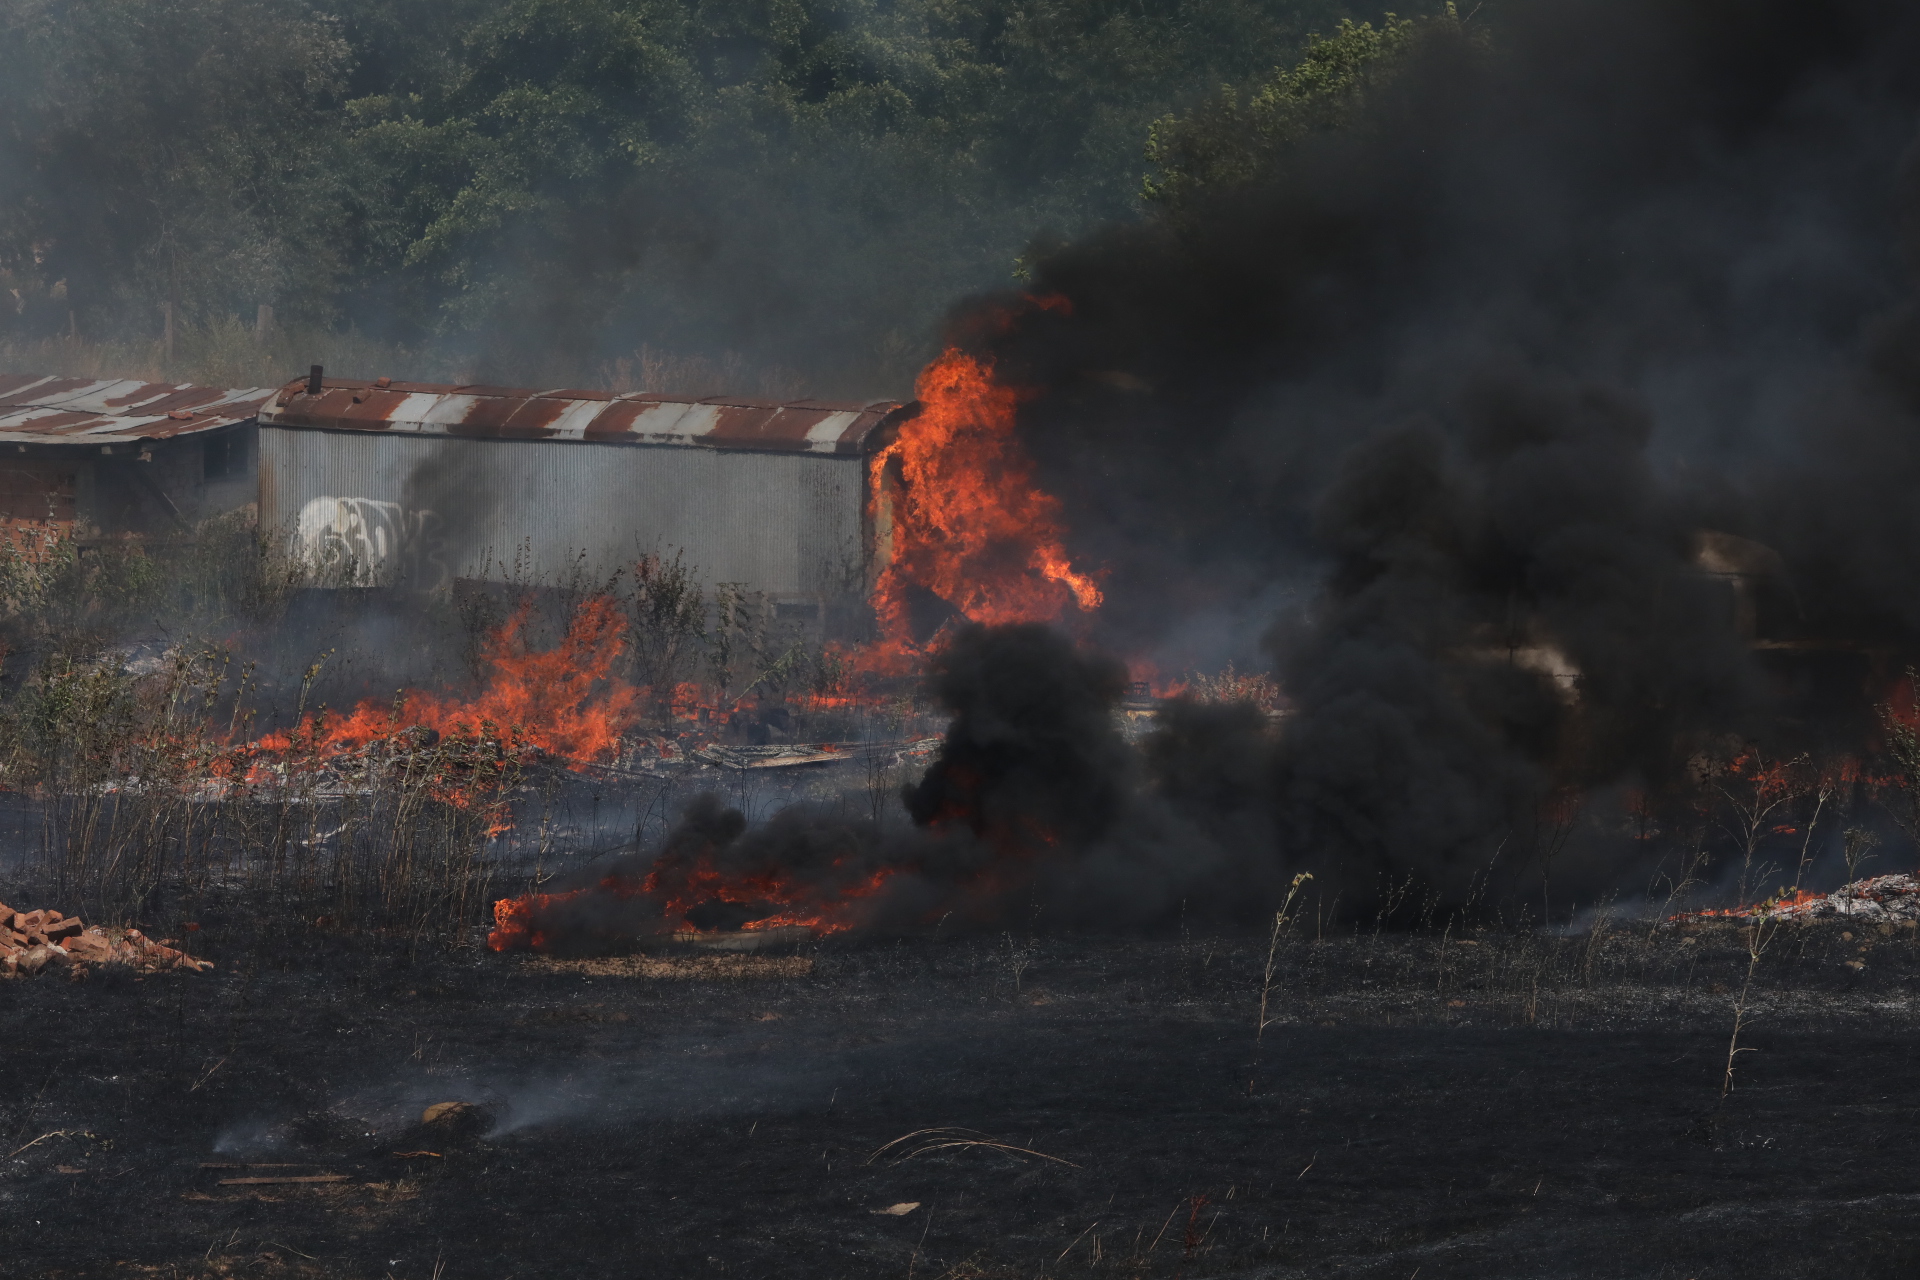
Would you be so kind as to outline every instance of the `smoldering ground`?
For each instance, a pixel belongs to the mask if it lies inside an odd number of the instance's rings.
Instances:
[[[1515,2],[1488,24],[1436,22],[1368,88],[1345,125],[1280,146],[1263,176],[1058,250],[1034,263],[1030,290],[1068,302],[1038,309],[996,297],[956,312],[954,338],[993,360],[1000,381],[1030,389],[1019,428],[1065,510],[1076,565],[1104,567],[1107,603],[1089,625],[1098,643],[1173,670],[1221,659],[1194,636],[1253,632],[1256,620],[1294,712],[1254,801],[1223,806],[1271,820],[1270,857],[1285,866],[1339,874],[1349,893],[1408,876],[1455,902],[1541,858],[1556,805],[1604,804],[1605,788],[1670,789],[1704,743],[1749,740],[1786,755],[1871,746],[1871,704],[1920,645],[1913,605],[1920,551],[1904,497],[1920,479],[1920,383],[1912,362],[1918,18],[1897,3]],[[1878,650],[1818,690],[1757,652],[1724,585],[1700,570],[1703,530],[1776,552],[1759,626],[1776,649]],[[1557,875],[1574,896],[1620,890],[1646,871],[1630,844],[1574,841]]]
[[[801,1039],[776,1058],[764,1052],[768,1029],[748,1026],[721,1034],[688,1032],[665,1035],[643,1052],[612,1062],[561,1064],[530,1059],[465,1062],[428,1073],[409,1068],[344,1084],[319,1106],[265,1111],[221,1126],[211,1145],[217,1154],[260,1158],[294,1149],[327,1133],[390,1139],[420,1132],[425,1109],[453,1098],[474,1109],[464,1122],[427,1131],[443,1138],[464,1131],[496,1139],[535,1129],[561,1130],[611,1122],[629,1126],[676,1116],[724,1117],[811,1108],[827,1104],[835,1090],[876,1069],[875,1052]],[[963,1052],[962,1046],[948,1044],[945,1053]]]

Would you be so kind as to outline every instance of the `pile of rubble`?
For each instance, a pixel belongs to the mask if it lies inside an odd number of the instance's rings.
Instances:
[[[1766,918],[1805,921],[1839,917],[1866,923],[1892,923],[1920,921],[1920,879],[1911,874],[1899,873],[1861,879],[1824,895],[1804,891],[1779,900],[1725,910],[1690,913],[1676,919],[1693,922],[1715,919],[1753,919]]]
[[[171,940],[156,942],[135,929],[109,931],[99,926],[86,926],[81,919],[50,910],[19,912],[0,902],[0,977],[30,976],[45,971],[66,973],[70,977],[83,976],[92,965],[120,965],[151,972],[178,969],[202,971],[213,968],[213,963],[187,955],[170,945]]]

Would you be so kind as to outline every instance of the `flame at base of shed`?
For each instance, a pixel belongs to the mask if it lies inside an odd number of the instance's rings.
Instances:
[[[959,618],[985,625],[1059,621],[1071,612],[1090,613],[1103,602],[1096,575],[1075,569],[1064,546],[1066,534],[1059,501],[1038,485],[1033,464],[1015,432],[1015,413],[1027,393],[998,381],[990,361],[951,347],[923,371],[915,385],[922,412],[904,424],[897,439],[872,458],[870,493],[886,495],[891,551],[871,598],[883,639],[861,656],[863,669],[898,674],[914,668],[925,653],[916,623],[914,596],[931,597]]]
[[[334,752],[362,747],[417,728],[458,735],[491,734],[509,740],[514,747],[536,749],[575,764],[612,758],[620,749],[622,732],[633,723],[639,692],[614,675],[612,668],[623,650],[625,623],[611,600],[591,595],[580,603],[558,644],[541,651],[528,643],[525,634],[532,607],[524,603],[485,640],[481,656],[488,673],[483,685],[468,699],[407,690],[388,703],[362,701],[349,716],[323,711],[290,733],[266,735],[257,745],[264,750]]]

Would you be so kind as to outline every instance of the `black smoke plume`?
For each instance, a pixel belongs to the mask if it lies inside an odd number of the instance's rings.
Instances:
[[[1105,836],[1124,805],[1130,753],[1114,727],[1112,711],[1129,684],[1125,666],[1105,655],[1078,653],[1064,635],[1040,625],[962,628],[934,655],[927,674],[931,692],[953,717],[937,760],[904,798],[915,825],[938,830],[957,825],[981,840],[1021,848],[1063,844],[1076,848]]]
[[[1920,216],[1914,148],[1920,113],[1920,16],[1910,4],[1757,0],[1517,0],[1494,11],[1490,33],[1437,26],[1340,128],[1292,145],[1262,179],[1061,249],[1033,264],[1032,290],[1071,302],[988,325],[964,307],[953,332],[994,363],[1001,381],[1033,389],[1019,427],[1067,511],[1076,562],[1110,570],[1097,638],[1176,670],[1229,656],[1236,637],[1259,632],[1293,710],[1276,749],[1230,751],[1226,775],[1264,770],[1203,802],[1211,847],[1245,884],[1306,868],[1362,911],[1397,881],[1445,903],[1538,889],[1551,874],[1559,904],[1635,885],[1653,851],[1587,827],[1567,844],[1568,813],[1605,809],[1623,789],[1669,794],[1706,753],[1746,741],[1783,756],[1868,746],[1873,704],[1920,645],[1920,526],[1908,515],[1920,478],[1920,327],[1912,277]],[[1163,747],[1163,789],[1193,801],[1213,785]],[[1265,842],[1220,854],[1220,832],[1238,824]],[[1206,739],[1184,711],[1169,721],[1164,742]]]

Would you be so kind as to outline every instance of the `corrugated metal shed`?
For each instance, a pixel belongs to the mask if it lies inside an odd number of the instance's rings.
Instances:
[[[679,448],[641,453],[520,441],[473,442],[429,437],[376,437],[261,427],[259,448],[261,509],[266,527],[285,531],[307,557],[353,581],[383,581],[423,589],[441,588],[457,577],[559,579],[580,566],[598,574],[648,554],[680,554],[705,583],[734,582],[781,597],[828,597],[859,588],[864,565],[864,467],[824,458]]]
[[[234,426],[251,420],[273,391],[266,388],[227,389],[127,380],[103,380],[0,373],[0,444],[63,445],[104,445],[166,439]]]
[[[326,379],[318,396],[307,394],[305,379],[285,385],[259,413],[261,425],[364,432],[418,434],[501,440],[546,440],[596,444],[673,445],[764,451],[860,455],[878,447],[882,427],[900,406],[894,401],[844,403],[724,397],[690,400],[650,394],[623,394],[572,389],[538,390]]]
[[[648,554],[678,554],[704,584],[737,583],[780,601],[810,602],[829,611],[864,596],[871,567],[866,458],[891,436],[897,403],[778,402],[724,397],[695,400],[562,389],[547,391],[326,379],[317,395],[301,380],[277,391],[259,413],[259,489],[262,526],[283,531],[299,551],[351,582],[389,582],[429,590],[459,578],[561,579],[578,569],[604,572]]]

